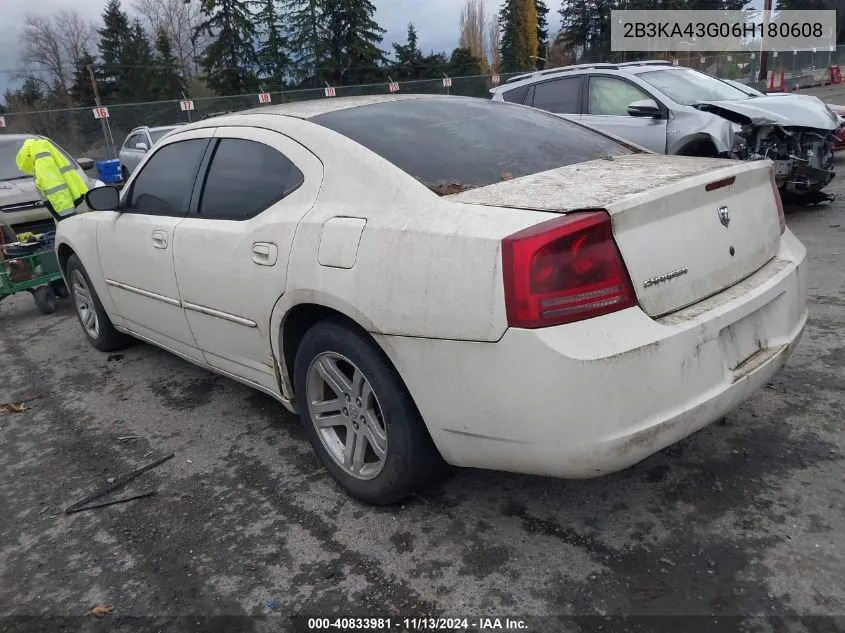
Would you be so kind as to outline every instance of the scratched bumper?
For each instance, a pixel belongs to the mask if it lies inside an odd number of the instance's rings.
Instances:
[[[800,339],[807,318],[805,249],[788,230],[776,258],[748,279],[711,298],[656,321],[637,308],[578,323],[536,330],[510,329],[497,344],[382,337],[382,344],[400,371],[444,459],[456,465],[571,478],[593,477],[627,467],[724,416],[766,383],[784,365]]]

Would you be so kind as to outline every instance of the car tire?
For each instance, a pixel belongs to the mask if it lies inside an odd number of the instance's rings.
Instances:
[[[383,505],[395,503],[442,478],[449,470],[430,437],[420,414],[400,376],[381,349],[362,331],[338,318],[319,322],[306,332],[297,350],[294,365],[294,381],[300,416],[306,435],[327,470],[353,497],[370,504]]]
[[[101,352],[110,352],[123,349],[135,342],[132,338],[116,330],[104,308],[89,277],[77,255],[73,254],[68,258],[65,275],[69,283],[70,294],[74,301],[78,318],[85,334],[91,344]]]
[[[64,299],[69,297],[69,292],[64,280],[58,280],[51,283],[52,288],[57,297]]]
[[[125,166],[121,166],[121,174],[122,182],[125,183],[128,179],[130,174]]]
[[[41,314],[47,315],[55,313],[57,309],[57,298],[55,293],[50,285],[37,287],[32,293],[36,306]]]

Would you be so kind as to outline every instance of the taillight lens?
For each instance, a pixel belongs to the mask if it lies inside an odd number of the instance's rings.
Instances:
[[[634,306],[636,302],[632,285],[618,248],[613,238],[611,218],[604,210],[571,213],[523,230],[504,239],[502,243],[506,310],[509,325],[513,327],[537,328],[583,320]]]
[[[771,184],[776,203],[780,226],[780,232],[782,236],[785,231],[786,227],[784,208],[775,176],[774,165],[770,169],[770,176]]]

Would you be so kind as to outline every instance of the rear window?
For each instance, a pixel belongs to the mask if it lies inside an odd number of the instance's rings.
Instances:
[[[446,194],[600,158],[634,153],[630,149],[600,134],[550,114],[524,107],[471,98],[452,97],[397,101],[350,108],[316,116],[311,121],[337,132],[364,146],[439,193],[444,185],[451,183]]]
[[[154,145],[156,143],[167,134],[177,128],[173,127],[169,127],[167,128],[163,128],[151,130],[149,132],[151,140]]]
[[[523,103],[527,90],[529,86],[527,85],[521,87],[505,91],[501,94],[505,102],[512,103]]]

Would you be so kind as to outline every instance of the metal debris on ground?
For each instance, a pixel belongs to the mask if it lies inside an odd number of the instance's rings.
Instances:
[[[136,439],[140,439],[140,436],[134,435],[130,435],[128,436],[119,436],[117,439],[120,441],[127,441]]]
[[[74,509],[67,514],[100,508],[119,504],[139,499],[150,497],[156,494],[155,490],[149,491],[115,499],[85,506],[85,507]]]
[[[118,478],[114,482],[103,488],[88,495],[79,501],[65,509],[65,514],[69,514],[83,510],[89,509],[88,504],[93,501],[102,497],[109,493],[122,487],[145,472],[173,458],[176,455],[172,453],[168,455]],[[129,497],[122,501],[132,500]],[[150,496],[146,494],[142,496]]]

